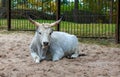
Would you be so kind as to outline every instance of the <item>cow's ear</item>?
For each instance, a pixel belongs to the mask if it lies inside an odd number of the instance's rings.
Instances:
[[[41,25],[40,23],[35,21],[29,17],[28,20],[37,27]]]
[[[50,27],[55,26],[61,22],[62,18],[60,18],[60,19],[50,24]]]

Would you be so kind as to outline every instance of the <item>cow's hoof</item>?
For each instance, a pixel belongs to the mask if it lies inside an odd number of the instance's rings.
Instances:
[[[57,58],[53,58],[52,61],[56,62],[56,61],[60,60]]]
[[[36,62],[34,63],[40,63],[40,58],[39,57],[35,57],[34,61]]]
[[[72,60],[74,58],[76,58],[80,55],[78,54],[72,54],[71,56]]]

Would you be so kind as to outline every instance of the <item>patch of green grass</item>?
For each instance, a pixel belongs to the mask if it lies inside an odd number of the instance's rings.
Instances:
[[[66,32],[77,35],[79,37],[109,37],[107,38],[112,37],[116,36],[115,35],[115,24],[92,24],[94,23],[88,24],[83,24],[70,22],[64,21],[63,20],[60,24],[60,30]],[[12,30],[35,30],[35,26],[28,21],[29,20],[23,19],[12,19],[11,22]],[[4,20],[0,20],[0,28],[3,27],[7,28],[7,20],[3,19]],[[51,23],[55,21],[56,20],[35,20],[41,23]],[[53,28],[56,29],[56,27]]]
[[[6,29],[7,27],[7,19],[0,19],[0,29]]]
[[[61,25],[61,30],[66,32],[75,34],[80,36],[89,37],[100,37],[98,36],[103,37],[113,37],[115,33],[115,24],[80,24],[69,22],[70,23],[66,22],[62,22]]]
[[[23,19],[21,19],[17,20],[19,19],[15,20],[17,19],[12,19],[11,22],[12,26],[12,30],[35,30],[35,26],[28,21],[29,20]],[[54,20],[35,20],[41,23],[50,23]]]

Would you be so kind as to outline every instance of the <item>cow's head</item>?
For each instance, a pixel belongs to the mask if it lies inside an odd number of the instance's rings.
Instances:
[[[37,37],[40,37],[38,38],[40,41],[43,49],[44,48],[45,48],[49,46],[50,44],[50,39],[53,32],[52,28],[51,27],[56,25],[59,24],[62,18],[57,21],[56,21],[52,23],[40,23],[35,21],[30,18],[29,17],[29,21],[37,27],[36,34],[37,32]]]

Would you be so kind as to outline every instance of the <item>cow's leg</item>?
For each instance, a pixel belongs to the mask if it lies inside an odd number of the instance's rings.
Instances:
[[[64,55],[61,56],[57,54],[55,54],[52,59],[52,61],[56,61],[60,60],[63,56]]]
[[[71,56],[71,58],[77,58],[79,55],[79,47],[78,45],[75,49],[75,51]]]
[[[31,49],[31,56],[32,56],[34,61],[36,62],[34,63],[40,63],[40,58],[37,54],[37,53],[32,50],[34,49]]]
[[[52,54],[52,61],[57,61],[61,59],[64,55],[64,53],[62,49],[59,49],[55,50]]]
[[[56,61],[60,60],[63,56],[62,54],[57,55],[59,54],[54,54],[52,60],[52,61]]]

